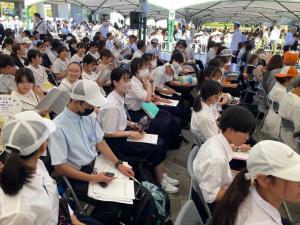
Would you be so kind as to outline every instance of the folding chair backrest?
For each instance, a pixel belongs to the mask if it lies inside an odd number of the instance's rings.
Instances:
[[[174,225],[204,225],[199,214],[193,201],[192,200],[188,200],[184,205],[179,213],[177,217]]]
[[[188,172],[191,178],[192,176],[193,178],[193,162],[200,148],[199,146],[194,146],[190,153],[188,158],[187,165]]]

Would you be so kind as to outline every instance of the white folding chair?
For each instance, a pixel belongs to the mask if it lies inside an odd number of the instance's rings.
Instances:
[[[188,200],[184,205],[180,211],[177,217],[174,225],[204,225],[201,218],[193,201],[192,200]]]
[[[198,183],[193,173],[193,162],[200,148],[199,146],[194,146],[192,150],[189,155],[187,165],[188,172],[191,178],[191,184],[190,188],[189,199],[192,199],[192,196],[191,196],[193,188],[198,195],[201,201],[202,206],[203,205],[208,216],[208,218],[211,218],[212,216],[211,212],[208,206],[208,205],[204,199]]]

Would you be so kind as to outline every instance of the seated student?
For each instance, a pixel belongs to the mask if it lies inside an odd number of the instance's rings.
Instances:
[[[51,49],[47,54],[50,60],[52,66],[52,68],[55,61],[58,57],[58,49],[61,48],[62,45],[59,40],[53,40],[51,43]]]
[[[247,168],[243,169],[235,178],[227,190],[222,200],[218,203],[214,213],[211,225],[248,225],[263,224],[274,225],[291,224],[289,223],[284,223],[280,215],[279,209],[284,201],[295,203],[300,203],[299,193],[300,181],[300,156],[292,149],[286,145],[280,142],[267,140],[257,143],[252,149],[247,160]]]
[[[139,58],[143,56],[143,55],[146,51],[146,45],[145,41],[141,40],[140,39],[137,43],[137,48],[134,53],[132,59],[133,60],[135,58]]]
[[[275,78],[274,74],[276,74],[280,72],[283,67],[283,60],[281,55],[277,54],[278,55],[273,55],[267,65],[266,70],[263,75],[263,79],[262,83],[263,87],[267,94],[270,92],[275,83]]]
[[[70,60],[70,63],[73,62],[81,63],[85,55],[86,51],[86,46],[82,43],[78,43],[76,47],[77,49],[76,54],[73,55]]]
[[[10,56],[4,54],[0,54],[0,94],[9,94],[17,89],[15,81],[16,66],[13,60]]]
[[[160,98],[156,97],[152,98],[153,94],[152,86],[149,77],[149,70],[147,66],[147,63],[140,58],[135,58],[130,65],[133,76],[131,80],[132,88],[125,96],[125,103],[127,107],[129,113],[133,122],[138,122],[146,113],[142,109],[142,103],[145,102],[157,101]],[[157,134],[163,138],[169,149],[173,149],[176,145],[174,139],[177,140],[181,132],[179,128],[179,124],[174,121],[172,115],[168,112],[162,109],[160,109],[156,117],[151,121],[150,126],[147,132]]]
[[[87,54],[91,55],[95,58],[96,62],[100,57],[100,53],[99,55],[98,49],[97,42],[93,41],[88,45],[88,49]]]
[[[290,83],[292,83],[293,78],[297,76],[298,72],[296,68],[287,66],[288,67],[283,67],[279,73],[275,75],[276,82],[275,83],[268,96],[269,100],[273,103],[274,102],[279,104],[280,103],[282,98],[287,94],[287,87],[288,87]],[[279,138],[280,126],[281,122],[281,118],[279,114],[273,110],[273,104],[272,106],[269,110],[263,125],[262,131],[267,134],[271,137],[274,138]]]
[[[41,89],[45,92],[46,92],[51,88],[54,86],[50,84],[48,80],[48,75],[45,67],[41,65],[42,63],[42,56],[40,52],[34,49],[30,49],[28,52],[28,60],[29,64],[27,68],[29,68],[33,73],[35,80],[35,85],[41,87]]]
[[[82,73],[82,79],[90,80],[94,81],[98,84],[102,94],[105,96],[106,96],[106,94],[104,90],[101,85],[101,81],[99,80],[97,75],[95,71],[96,61],[96,60],[92,55],[88,54],[83,58],[82,64],[83,62]]]
[[[218,104],[221,96],[221,84],[215,81],[211,80],[206,80],[208,81],[204,81],[201,87],[200,92],[196,97],[194,101],[193,111],[191,121],[191,129],[192,133],[196,136],[196,142],[199,146],[213,136],[217,135],[219,132],[217,121],[219,116],[215,111],[214,104]]]
[[[95,174],[93,166],[98,153],[100,153],[113,163],[120,172],[129,177],[135,176],[132,169],[124,165],[122,161],[115,156],[103,138],[104,134],[92,113],[95,107],[101,107],[109,102],[102,95],[98,86],[95,82],[88,80],[80,80],[73,86],[70,94],[71,98],[70,102],[63,112],[58,115],[54,120],[57,128],[49,140],[49,148],[52,164],[58,174],[68,177],[75,192],[80,200],[90,203],[95,206],[91,216],[106,225],[115,225],[120,223],[120,210],[130,206],[112,202],[101,201],[90,198],[87,194],[88,190],[89,182],[110,182],[115,178],[106,176],[104,172]]]
[[[17,86],[17,90],[12,92],[11,95],[20,101],[22,105],[22,111],[33,110],[37,111],[35,109],[35,108],[44,96],[43,90],[39,87],[35,85],[35,79],[33,74],[31,70],[27,68],[22,68],[18,69],[15,75],[15,81]],[[46,116],[48,112],[49,111],[42,110],[44,111],[38,111],[38,113],[42,116]]]
[[[226,190],[233,180],[233,176],[229,164],[233,157],[233,151],[231,144],[237,146],[241,146],[248,140],[249,136],[255,129],[255,119],[252,113],[245,108],[238,106],[233,106],[226,109],[223,113],[221,117],[219,126],[222,132],[216,135],[215,135],[206,141],[201,147],[193,163],[193,170],[203,195],[204,199],[209,205],[212,211],[215,207],[215,204],[222,199]]]
[[[294,148],[295,148],[296,145],[294,136],[296,133],[295,137],[300,135],[299,130],[300,132],[300,121],[299,117],[300,113],[300,80],[298,80],[295,84],[295,88],[282,97],[281,101],[279,103],[279,107],[278,114],[282,117],[293,122],[294,126],[294,130],[292,134],[292,132],[282,128],[281,131],[282,139],[284,139],[284,142],[290,146]]]
[[[143,59],[148,66],[148,67],[150,74],[150,81],[153,81],[153,72],[156,67],[157,69],[157,60],[154,55],[149,53],[145,53],[141,58]]]
[[[26,55],[25,51],[25,47],[19,43],[16,43],[12,45],[12,52],[11,57],[12,57],[14,61],[16,66],[19,68],[25,67],[26,60],[25,59]]]
[[[67,77],[63,79],[59,86],[59,89],[69,92],[71,92],[72,86],[77,83],[80,78],[82,71],[81,65],[79,63],[73,62],[68,65],[67,73]]]
[[[110,50],[106,49],[103,49],[100,53],[100,59],[101,61],[97,67],[95,73],[96,71],[97,75],[99,78],[98,84],[100,85],[109,92],[110,90],[110,74],[113,68],[114,70],[115,66],[113,65],[114,57]]]
[[[263,68],[262,66],[258,66],[259,56],[256,54],[249,54],[247,58],[247,63],[243,76],[244,80],[253,81],[262,82],[262,76]]]
[[[2,47],[2,53],[7,55],[10,56],[12,52],[12,45],[14,44],[14,40],[10,37],[6,37],[3,42]]]
[[[129,127],[133,129],[139,125],[135,123],[127,120],[127,116],[125,107],[124,98],[125,94],[129,92],[131,88],[130,77],[130,72],[124,69],[116,68],[111,72],[111,83],[114,90],[108,95],[107,100],[110,102],[101,108],[97,118],[101,127],[105,133],[106,141],[118,158],[125,161],[134,163],[143,160],[151,163],[155,169],[156,178],[166,192],[171,193],[178,193],[178,188],[174,186],[180,183],[176,180],[168,177],[166,172],[162,163],[166,156],[166,150],[163,141],[159,137],[157,145],[153,145],[144,143],[127,142],[127,138],[134,139],[142,139],[144,135],[140,131],[128,130],[125,128]]]
[[[160,51],[158,49],[159,40],[156,38],[152,38],[150,42],[150,46],[149,44],[146,50],[146,54],[147,53],[154,55],[154,57],[158,60],[160,55]]]
[[[52,72],[51,67],[52,65],[50,60],[47,54],[47,48],[45,43],[45,39],[44,42],[41,42],[41,41],[37,43],[37,49],[40,53],[42,58],[42,63],[41,65],[45,67],[47,73],[48,72]]]
[[[57,83],[60,84],[63,78],[64,78],[67,76],[67,72],[69,63],[68,58],[68,50],[67,48],[63,46],[59,46],[57,49],[58,58],[56,59],[55,60],[52,66],[52,69],[56,79]]]
[[[50,177],[43,162],[39,159],[46,151],[48,138],[56,129],[55,125],[52,121],[41,118],[35,111],[29,111],[16,114],[10,121],[5,124],[2,130],[1,143],[3,143],[5,152],[8,154],[4,166],[1,170],[0,175],[0,224],[11,225],[23,224],[30,225],[35,225],[78,224],[82,224],[78,219],[69,207],[70,220],[63,220],[61,216],[64,216],[59,212],[60,207],[59,196],[57,190],[56,182]],[[102,225],[96,221],[89,219],[95,225]]]

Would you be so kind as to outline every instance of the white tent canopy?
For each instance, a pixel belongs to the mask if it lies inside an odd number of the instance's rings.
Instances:
[[[241,21],[242,23],[255,24],[261,24],[265,22],[276,23],[280,21],[291,21],[300,22],[300,0],[186,0],[182,1],[170,0],[149,0],[148,17],[156,20],[168,18],[168,9],[175,9],[177,18],[191,19],[197,23],[202,23],[214,21],[220,21],[229,22],[237,20]],[[125,16],[128,16],[130,11],[139,11],[139,0],[55,0],[58,1],[69,2],[91,10],[92,14],[97,13],[107,13],[115,11]]]

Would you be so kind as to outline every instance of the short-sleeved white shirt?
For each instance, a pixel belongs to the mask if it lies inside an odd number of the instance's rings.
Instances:
[[[222,187],[227,188],[231,183],[233,179],[232,171],[231,171],[229,163],[233,157],[233,152],[231,146],[225,137],[222,133],[214,136],[207,140],[201,147],[193,163],[193,171],[198,182],[204,198],[206,202],[211,203],[215,202],[218,193]]]
[[[13,75],[7,74],[0,74],[0,94],[12,93],[10,92],[17,90],[17,87],[15,81],[15,77]]]
[[[131,80],[132,87],[130,91],[125,96],[125,103],[127,107],[128,110],[137,111],[141,109],[141,105],[144,100],[145,102],[145,100],[147,96],[147,92],[144,88],[142,83],[137,77],[133,76]]]
[[[53,67],[52,65],[52,70],[54,74],[56,73],[60,73],[64,72],[68,70],[68,65],[69,63],[67,59],[65,60],[64,61],[59,58],[57,58],[54,62]],[[61,82],[61,80],[56,80],[59,82]]]

